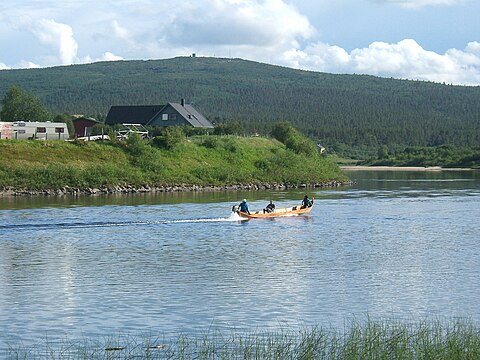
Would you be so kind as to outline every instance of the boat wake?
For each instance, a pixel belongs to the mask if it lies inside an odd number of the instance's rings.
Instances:
[[[244,221],[249,219],[243,218],[236,213],[232,212],[229,218],[212,218],[196,219],[174,220],[159,222],[160,223],[194,223],[201,222],[199,223],[214,222],[231,222]]]
[[[228,222],[237,222],[247,220],[234,213],[232,213],[228,218],[211,218],[189,219],[160,220],[150,221],[136,221],[114,222],[74,222],[52,223],[38,223],[16,224],[8,224],[0,225],[0,232],[4,231],[33,230],[64,229],[80,228],[109,227],[134,226],[142,226],[166,224],[187,223],[205,223]]]

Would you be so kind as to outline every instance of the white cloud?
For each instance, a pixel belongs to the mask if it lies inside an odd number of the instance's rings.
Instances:
[[[480,84],[480,42],[470,42],[464,50],[450,49],[444,55],[423,49],[417,42],[411,39],[406,39],[394,44],[382,42],[374,42],[367,48],[354,49],[349,53],[338,47],[320,43],[307,47],[304,51],[287,52],[283,59],[287,65],[313,70],[340,73],[352,73],[369,74],[378,76],[451,83],[453,84],[474,85]]]
[[[115,37],[122,40],[127,41],[131,41],[131,36],[130,32],[127,28],[120,25],[117,20],[113,20],[112,25],[113,32]]]
[[[16,65],[16,68],[28,69],[41,68],[41,66],[35,63],[28,61],[22,61]]]
[[[466,52],[478,55],[479,57],[480,55],[480,42],[474,41],[468,44],[466,48]]]
[[[160,4],[146,0],[140,0],[135,5],[131,3],[120,8],[115,5],[111,10],[111,19],[102,18],[102,22],[90,38],[89,46],[109,46],[108,50],[128,59],[163,58],[195,53],[201,56],[231,56],[273,62],[285,51],[299,48],[301,42],[312,38],[315,34],[315,30],[306,16],[300,14],[296,8],[282,0],[212,0],[173,2],[173,0],[165,0]],[[104,31],[98,31],[103,27]]]
[[[284,53],[281,60],[292,67],[313,70],[322,71],[343,72],[347,69],[350,62],[350,55],[342,48],[337,46],[333,46],[319,42],[308,46],[303,50],[290,50]]]
[[[293,4],[306,0],[185,0],[181,2],[170,0],[115,0],[67,0],[61,3],[51,0],[42,0],[42,7],[33,2],[20,1],[15,5],[0,3],[0,18],[6,22],[0,29],[0,41],[11,44],[9,53],[17,52],[13,62],[1,57],[0,68],[50,66],[54,65],[130,59],[166,58],[194,53],[200,56],[236,57],[298,68],[339,73],[361,73],[389,77],[428,80],[461,84],[480,84],[480,43],[475,41],[469,43],[463,50],[451,49],[442,54],[426,50],[414,40],[408,39],[395,43],[376,41],[366,47],[349,50],[319,40],[319,34],[306,15],[301,13]],[[410,8],[473,3],[468,0],[369,0],[370,4],[382,2]],[[327,11],[332,5],[328,0],[308,0],[319,11]],[[21,46],[13,46],[15,37]],[[370,10],[380,8],[372,5]]]
[[[170,13],[169,23],[165,28],[165,40],[173,46],[209,45],[214,46],[251,46],[274,47],[297,45],[299,38],[309,38],[316,32],[306,17],[300,14],[295,8],[281,0],[267,0],[263,1],[245,0],[210,0],[205,2],[187,2],[175,6]]]
[[[89,56],[87,56],[81,59],[78,59],[77,63],[81,63],[85,64],[86,63],[90,63],[102,61],[115,61],[124,60],[124,58],[116,55],[110,52],[106,52],[101,56],[97,58],[92,58]]]
[[[124,60],[123,57],[119,56],[116,55],[110,52],[105,52],[100,59],[100,60],[105,61],[113,61]]]
[[[73,35],[73,30],[69,25],[58,23],[52,19],[49,20],[45,19],[41,19],[33,30],[33,32],[40,42],[51,47],[57,51],[61,64],[71,64],[75,62],[77,55],[78,45]]]

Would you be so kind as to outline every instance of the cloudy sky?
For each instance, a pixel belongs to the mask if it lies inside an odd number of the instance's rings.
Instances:
[[[371,74],[386,77],[426,80],[465,85],[480,85],[480,0],[184,0],[2,0],[0,4],[0,69],[40,67],[91,62],[103,60],[158,59],[189,55],[241,58],[302,69],[335,73]]]

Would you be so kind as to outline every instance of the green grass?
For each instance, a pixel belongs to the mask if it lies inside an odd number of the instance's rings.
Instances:
[[[434,147],[406,147],[389,150],[386,146],[377,155],[377,159],[368,159],[360,163],[361,165],[386,166],[419,166],[423,167],[440,166],[446,168],[469,168],[480,169],[480,147],[472,148],[462,147],[447,145]]]
[[[355,159],[353,159],[343,158],[335,154],[330,154],[332,155],[328,155],[328,158],[335,163],[340,166],[353,166],[358,164],[361,160]]]
[[[159,336],[116,336],[100,340],[84,339],[76,342],[67,340],[26,348],[11,346],[5,355],[6,359],[240,359],[272,359],[335,360],[380,359],[417,360],[424,359],[447,360],[480,359],[480,328],[469,320],[433,321],[419,321],[414,323],[395,321],[374,321],[369,319],[363,322],[352,321],[347,329],[341,331],[331,328],[310,327],[298,330],[290,329],[280,329],[272,331],[257,331],[249,333],[231,332],[227,334],[213,330],[197,335],[180,334],[175,339],[167,340]]]
[[[246,138],[230,136],[210,136],[190,138],[177,144],[173,149],[164,149],[143,141],[139,142],[71,143],[56,141],[24,141],[4,140],[0,141],[0,188],[30,189],[34,190],[59,189],[69,186],[78,188],[123,185],[139,186],[144,185],[154,186],[173,185],[221,185],[263,183],[318,183],[336,180],[346,180],[345,176],[333,162],[318,155],[310,156],[295,153],[276,140],[264,138]]]

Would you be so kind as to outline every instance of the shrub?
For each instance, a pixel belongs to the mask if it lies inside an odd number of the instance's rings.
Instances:
[[[237,135],[242,134],[244,130],[243,126],[240,122],[236,121],[237,122],[227,122],[216,126],[213,133],[216,135]]]
[[[217,147],[219,142],[218,143],[218,139],[215,137],[207,137],[202,141],[201,145],[211,149],[213,149]]]
[[[297,130],[288,122],[281,122],[274,126],[272,132],[272,136],[281,142],[289,149],[299,154],[303,154],[311,156],[317,154],[316,145],[309,139],[303,135]]]
[[[125,143],[126,148],[129,153],[134,156],[141,156],[147,149],[148,145],[144,139],[138,134],[134,133],[131,133]]]
[[[172,126],[165,128],[163,135],[154,138],[154,144],[159,147],[170,150],[174,148],[185,140],[185,133],[181,127]]]

